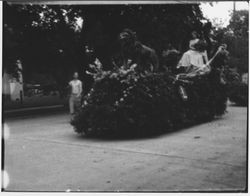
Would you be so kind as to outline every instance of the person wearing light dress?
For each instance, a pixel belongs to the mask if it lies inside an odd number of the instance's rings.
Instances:
[[[206,67],[208,63],[208,59],[205,42],[199,39],[198,40],[197,33],[195,32],[196,31],[192,32],[192,40],[190,40],[189,45],[189,50],[184,53],[182,57],[177,66],[178,70],[180,68],[184,68],[185,71],[183,72],[189,73],[193,72],[195,70],[199,69],[201,70]]]

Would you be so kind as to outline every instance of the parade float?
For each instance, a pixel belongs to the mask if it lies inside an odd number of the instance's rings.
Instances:
[[[128,53],[138,53],[142,51],[143,60],[138,60],[134,61],[128,58],[124,58],[119,62],[127,62],[120,65],[114,62],[113,70],[103,71],[101,62],[97,60],[90,65],[92,72],[88,72],[94,77],[94,83],[91,89],[87,95],[83,97],[82,107],[79,110],[71,122],[75,131],[80,134],[91,135],[108,135],[113,134],[121,136],[124,135],[134,135],[141,136],[149,134],[164,133],[172,131],[189,126],[212,120],[216,117],[223,115],[226,110],[227,95],[225,82],[222,76],[223,65],[220,60],[224,58],[227,54],[225,48],[220,47],[214,55],[202,69],[196,69],[186,73],[174,73],[170,70],[162,71],[156,71],[157,65],[154,56],[154,51],[144,47],[143,45],[139,45],[135,52],[131,49],[127,48]],[[144,65],[151,60],[147,56],[156,64],[150,63]]]

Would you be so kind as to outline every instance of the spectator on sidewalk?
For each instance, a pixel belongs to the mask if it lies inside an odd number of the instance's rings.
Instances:
[[[82,83],[78,78],[78,72],[75,72],[73,75],[73,80],[72,80],[69,82],[70,90],[69,104],[70,114],[73,115],[74,115],[76,111],[80,108],[81,99],[82,91]]]

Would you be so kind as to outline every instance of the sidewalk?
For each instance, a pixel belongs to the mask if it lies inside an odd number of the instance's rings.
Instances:
[[[68,103],[67,98],[60,98],[59,95],[55,96],[44,96],[36,95],[38,96],[28,97],[24,97],[23,103],[21,105],[20,101],[3,101],[3,113],[4,117],[8,118],[11,117],[17,117],[29,115],[45,114],[47,113],[65,110],[67,110],[68,106]]]
[[[43,106],[33,107],[21,108],[15,109],[3,110],[3,116],[4,118],[17,117],[29,116],[36,115],[40,115],[50,113],[54,113],[63,111],[67,111],[67,106],[61,104],[59,105]]]

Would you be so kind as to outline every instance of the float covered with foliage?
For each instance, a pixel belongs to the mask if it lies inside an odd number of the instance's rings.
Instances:
[[[187,80],[176,79],[175,75],[169,72],[160,73],[146,72],[136,72],[132,66],[128,69],[122,68],[117,68],[111,71],[104,71],[99,68],[94,76],[95,80],[93,87],[88,94],[84,97],[82,106],[80,110],[73,119],[71,123],[77,133],[83,133],[88,135],[113,134],[123,135],[130,134],[141,135],[172,131],[179,128],[211,120],[216,116],[221,115],[225,112],[227,98],[225,84],[220,80],[219,71],[213,70],[210,74],[198,75]]]

